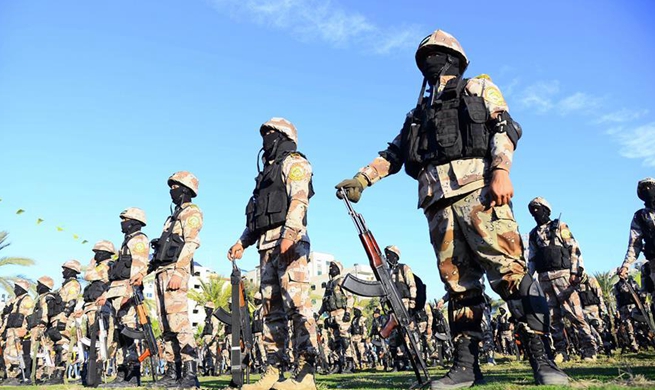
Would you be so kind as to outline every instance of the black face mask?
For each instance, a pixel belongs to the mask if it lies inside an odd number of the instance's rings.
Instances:
[[[339,268],[335,266],[331,266],[329,270],[329,275],[334,278],[335,277],[339,275],[340,273]]]
[[[391,267],[394,267],[398,265],[399,260],[398,256],[395,253],[389,252],[386,253],[387,260]]]
[[[205,308],[205,312],[207,317],[211,316],[213,312],[213,309],[209,308]]]
[[[17,285],[15,285],[14,288],[14,293],[17,297],[27,293],[27,291],[21,287]]]
[[[141,228],[141,222],[130,219],[126,219],[126,220],[121,221],[121,229],[122,233],[127,234],[125,235],[131,234],[140,230]]]
[[[529,210],[531,214],[535,220],[538,226],[544,225],[550,221],[550,210],[547,208],[541,205],[536,205]]]
[[[62,275],[64,279],[77,278],[78,273],[75,271],[68,268],[63,268]]]
[[[449,75],[456,76],[460,76],[459,64],[459,60],[455,57],[442,53],[435,53],[424,58],[420,65],[421,72],[431,85],[437,85],[441,76]]]
[[[191,198],[188,188],[184,186],[180,185],[179,187],[175,188],[171,188],[169,192],[173,203],[179,206],[184,203],[189,202]]]
[[[94,260],[97,262],[99,262],[107,260],[111,258],[112,257],[112,253],[105,251],[96,251],[94,256]]]
[[[655,186],[650,184],[646,184],[638,187],[638,197],[645,203],[646,207],[652,207],[655,203]]]
[[[264,162],[276,160],[275,159],[279,156],[286,152],[291,151],[295,151],[297,147],[295,143],[289,139],[283,134],[276,131],[270,133],[263,136],[263,158],[262,156]]]
[[[50,291],[50,288],[40,283],[38,283],[36,289],[38,295],[44,294]]]
[[[254,303],[257,307],[258,306],[262,304],[262,300],[256,299],[255,298]]]

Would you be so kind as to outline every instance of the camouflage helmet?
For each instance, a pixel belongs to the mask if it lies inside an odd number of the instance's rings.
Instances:
[[[529,202],[528,206],[529,212],[532,208],[532,207],[540,205],[546,208],[550,211],[552,212],[552,210],[551,205],[547,202],[545,198],[541,197],[536,197]]]
[[[94,246],[92,250],[95,252],[98,251],[103,251],[108,252],[114,254],[116,254],[116,250],[113,243],[109,241],[105,240],[102,240],[97,242]]]
[[[647,185],[655,185],[655,179],[654,179],[650,177],[646,177],[638,182],[637,188],[637,192],[638,196],[640,199],[645,201],[645,199],[642,199],[642,195],[640,193],[644,188]]]
[[[204,305],[205,308],[215,309],[215,305],[213,301],[207,301]]]
[[[28,291],[30,287],[30,285],[28,281],[23,279],[17,279],[14,284],[18,286],[19,286],[26,291]]]
[[[338,261],[334,260],[329,263],[330,267],[331,266],[333,265],[337,267],[339,271],[339,273],[342,273],[343,271],[343,265]]]
[[[73,259],[73,260],[66,261],[62,266],[62,268],[67,268],[79,273],[81,272],[81,265],[79,261]]]
[[[169,177],[168,182],[169,187],[174,183],[177,183],[183,185],[188,188],[193,192],[193,197],[197,196],[198,192],[199,182],[195,175],[187,171],[178,171]]]
[[[131,207],[124,210],[120,213],[120,218],[126,219],[130,219],[135,220],[140,222],[145,226],[147,222],[146,215],[145,213],[142,209],[134,207]]]
[[[420,42],[415,55],[416,62],[419,67],[421,63],[428,53],[435,51],[445,52],[457,56],[460,61],[460,69],[463,73],[469,63],[468,59],[461,45],[455,37],[444,31],[439,29],[426,37]]]
[[[279,117],[274,117],[261,125],[260,129],[260,133],[263,137],[266,129],[272,129],[277,131],[285,135],[292,141],[297,145],[298,143],[297,129],[291,122],[286,119]]]
[[[42,276],[36,281],[47,287],[48,287],[51,291],[54,286],[54,280],[48,276]]]
[[[398,247],[394,245],[390,245],[385,248],[385,255],[387,251],[388,252],[394,253],[398,258],[399,260],[401,256],[401,253]]]

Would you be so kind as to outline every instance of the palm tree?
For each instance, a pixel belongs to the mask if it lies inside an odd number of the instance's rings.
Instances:
[[[207,282],[200,280],[201,291],[190,290],[188,293],[188,297],[202,306],[209,301],[213,302],[216,308],[221,307],[227,307],[227,303],[228,299],[231,295],[231,286],[229,280],[218,276],[211,276]]]
[[[0,267],[5,266],[10,266],[14,265],[23,266],[31,266],[35,264],[34,260],[28,258],[18,257],[11,257],[5,256],[0,258]],[[0,276],[0,285],[4,290],[12,294],[13,294],[13,286],[15,281],[20,275],[16,276]],[[0,231],[0,251],[10,245],[10,243],[6,241],[9,232],[4,231]],[[0,275],[6,274],[6,272],[0,271]]]
[[[615,270],[610,271],[600,272],[595,272],[593,275],[597,280],[602,290],[603,296],[604,301],[609,310],[610,305],[615,306],[614,299],[611,293],[612,288],[618,280]]]

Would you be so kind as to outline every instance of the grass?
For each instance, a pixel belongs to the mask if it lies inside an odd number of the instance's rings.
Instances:
[[[571,361],[560,365],[573,380],[569,388],[576,389],[604,389],[609,390],[631,388],[655,388],[655,351],[636,354],[616,355],[610,358],[602,356],[595,362]],[[354,374],[317,376],[318,389],[378,389],[382,390],[407,389],[415,380],[413,372],[386,373],[378,371],[367,370]],[[514,358],[498,357],[496,366],[483,365],[482,370],[488,384],[475,387],[482,390],[529,389],[549,390],[562,388],[558,386],[534,386],[532,372],[527,362],[517,362]],[[228,385],[229,379],[226,375],[219,377],[200,377],[202,388],[223,388]],[[34,389],[46,387],[50,390],[83,389],[81,385],[64,385],[60,386],[22,386],[17,389]],[[430,375],[436,378],[444,374],[448,370],[443,368],[430,368]],[[259,376],[253,375],[251,379],[256,380]]]

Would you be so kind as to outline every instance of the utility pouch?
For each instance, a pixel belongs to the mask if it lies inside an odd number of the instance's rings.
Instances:
[[[10,313],[7,318],[6,327],[9,328],[21,328],[25,319],[25,315],[21,313]]]

